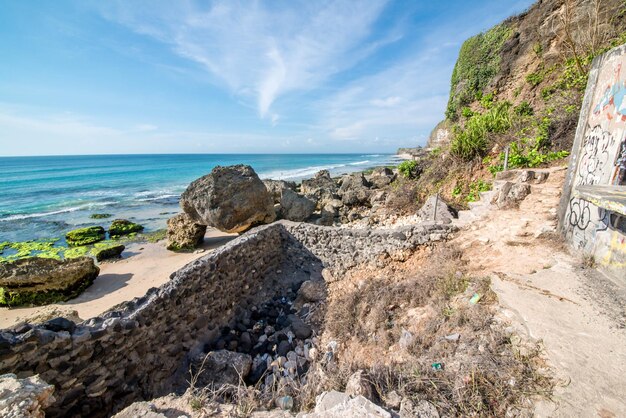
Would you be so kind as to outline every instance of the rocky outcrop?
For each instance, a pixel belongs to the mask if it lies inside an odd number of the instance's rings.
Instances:
[[[81,228],[70,231],[66,234],[65,238],[68,245],[73,246],[80,246],[92,244],[101,241],[105,239],[105,231],[103,227],[97,226],[93,226],[91,227]]]
[[[217,166],[209,174],[198,179],[190,184],[181,196],[181,207],[193,220],[201,224],[212,226],[224,232],[237,233],[245,231],[256,225],[272,222],[276,217],[274,209],[272,196],[252,168],[246,165],[237,165],[225,167]]]
[[[99,273],[99,269],[95,264],[93,259],[89,257],[82,257],[64,260],[31,257],[5,263],[0,263],[0,306],[39,305],[67,300],[78,295],[95,280]]]
[[[113,244],[107,245],[101,247],[96,246],[91,252],[98,262],[103,261],[108,259],[119,258],[124,250],[125,246],[121,244]]]
[[[518,207],[521,201],[523,201],[531,192],[531,187],[529,183],[512,182],[506,181],[500,188],[497,195],[494,196],[492,203],[495,203],[499,209],[509,209]]]
[[[279,204],[281,201],[282,192],[285,190],[289,190],[296,191],[296,183],[291,181],[278,180],[266,179],[268,180],[263,180],[263,182],[270,193],[271,194],[275,204]]]
[[[330,391],[321,393],[316,399],[316,405],[314,411],[311,413],[297,415],[301,418],[335,418],[339,417],[346,418],[391,418],[393,414],[370,401],[363,396],[352,397],[345,393],[334,391]]]
[[[199,246],[203,241],[207,227],[194,221],[187,213],[181,213],[167,220],[167,249],[172,251],[187,250],[193,249]]]
[[[369,205],[369,200],[371,193],[369,188],[370,184],[364,176],[363,173],[352,173],[354,174],[347,175],[343,177],[338,193],[341,197],[341,200],[343,204],[350,207],[355,206]]]
[[[284,189],[282,191],[280,203],[281,211],[281,217],[288,220],[300,222],[304,221],[312,215],[316,207],[316,202],[304,196],[298,194],[290,189]]]
[[[46,383],[37,375],[20,379],[14,374],[5,374],[0,376],[0,416],[7,418],[41,418],[45,417],[44,410],[56,400],[53,398],[54,386]]]
[[[305,196],[317,202],[317,208],[319,209],[323,208],[326,203],[336,197],[338,187],[335,181],[332,179],[328,170],[321,170],[311,179],[303,180],[301,186],[301,193]]]
[[[418,216],[424,221],[433,221],[447,223],[451,223],[457,216],[456,211],[449,206],[440,196],[432,195],[426,201],[418,212]]]
[[[115,219],[112,223],[108,231],[110,237],[118,237],[132,234],[133,233],[137,233],[143,231],[144,227],[142,225],[123,219]]]
[[[393,171],[389,168],[385,167],[376,167],[373,171],[367,178],[367,180],[371,185],[372,188],[382,188],[387,186],[395,180],[396,176]]]

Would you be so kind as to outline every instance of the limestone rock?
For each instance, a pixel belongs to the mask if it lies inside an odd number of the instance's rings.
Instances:
[[[306,197],[300,195],[290,189],[284,189],[282,192],[280,201],[282,217],[285,219],[298,222],[302,222],[312,215],[316,207],[316,202]]]
[[[192,359],[192,369],[195,373],[199,373],[197,384],[199,387],[213,384],[217,387],[225,385],[239,385],[240,379],[245,379],[251,370],[252,363],[252,359],[250,355],[226,350],[211,351],[207,354],[202,353]]]
[[[392,170],[386,167],[377,167],[367,179],[373,188],[382,188],[390,184],[395,180],[396,176]]]
[[[283,190],[289,190],[296,191],[296,183],[291,181],[277,180],[268,179],[262,181],[272,196],[274,203],[276,204],[281,202],[281,198]]]
[[[167,220],[167,238],[168,240],[167,249],[170,250],[176,251],[184,249],[192,249],[197,247],[202,243],[207,227],[194,221],[187,213],[181,213]]]
[[[329,170],[321,170],[316,174],[314,178],[303,180],[301,186],[301,193],[305,196],[317,202],[317,208],[320,209],[325,205],[327,201],[334,199],[337,193],[338,187],[336,183],[330,176]]]
[[[424,221],[434,221],[446,223],[452,223],[452,219],[456,218],[456,211],[450,207],[448,205],[440,196],[432,195],[425,202],[418,212],[418,216]],[[435,211],[435,205],[436,207],[436,214]]]
[[[93,254],[98,262],[103,261],[108,259],[119,258],[124,250],[125,250],[125,246],[121,244],[115,244],[111,245],[106,245],[102,247],[94,247],[91,253]]]
[[[498,193],[494,197],[492,203],[495,203],[499,209],[508,209],[517,207],[521,201],[522,201],[531,193],[531,186],[527,183],[516,183],[508,181],[502,185]]]
[[[129,221],[125,219],[115,219],[109,228],[108,232],[111,237],[116,237],[128,235],[133,233],[137,233],[143,231],[144,227],[142,225]]]
[[[371,192],[369,189],[370,185],[362,173],[355,173],[343,177],[341,186],[338,191],[339,194],[344,205],[349,206],[353,206],[368,205]]]
[[[93,259],[89,257],[82,257],[64,260],[59,260],[32,257],[0,264],[0,306],[15,306],[27,304],[40,305],[69,299],[78,295],[95,280],[99,273],[99,269],[95,264]]]
[[[374,388],[365,371],[359,370],[350,376],[346,385],[345,393],[352,396],[362,396],[369,400],[373,400],[375,392]]]
[[[314,412],[306,414],[299,414],[298,418],[391,418],[392,416],[390,412],[376,405],[362,396],[358,396],[353,398],[344,393],[335,391],[324,392],[316,398],[316,404]]]
[[[401,404],[400,411],[400,418],[439,418],[439,414],[435,406],[429,402],[425,400],[420,401],[416,406],[410,399],[404,399]]]
[[[112,418],[167,418],[167,416],[158,411],[155,405],[151,403],[141,401],[143,402],[136,402],[132,404],[113,416]]]
[[[275,215],[272,196],[263,183],[251,167],[246,165],[236,165],[225,167],[217,166],[208,174],[192,182],[183,193],[181,197],[181,207],[194,221],[206,225],[212,226],[222,231],[232,233],[242,232],[256,225],[273,222]]]
[[[327,201],[327,203],[322,207],[321,212],[320,225],[332,226],[339,214],[339,210],[344,206],[341,200],[336,199],[332,199]]]
[[[307,302],[317,302],[325,299],[327,295],[326,285],[323,280],[308,280],[303,282],[297,294]]]
[[[53,396],[54,386],[46,383],[37,375],[22,379],[18,379],[15,374],[5,374],[0,376],[0,416],[8,418],[41,418],[45,417],[44,409],[51,405],[55,400]]]

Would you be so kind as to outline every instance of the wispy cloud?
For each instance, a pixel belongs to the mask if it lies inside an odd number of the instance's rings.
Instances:
[[[372,26],[384,8],[386,0],[373,0],[362,2],[344,1],[298,1],[277,3],[272,2],[224,1],[202,6],[186,1],[183,7],[172,8],[169,2],[159,4],[121,1],[109,6],[104,12],[108,18],[124,25],[136,32],[168,44],[175,53],[199,64],[236,94],[254,100],[260,116],[276,123],[279,117],[271,107],[280,96],[289,92],[316,89],[331,76],[350,67],[382,46],[397,39],[395,34],[370,39]]]

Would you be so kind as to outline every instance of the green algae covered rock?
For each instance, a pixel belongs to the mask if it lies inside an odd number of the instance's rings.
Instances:
[[[99,269],[95,264],[93,259],[89,257],[82,257],[60,261],[50,258],[31,257],[9,262],[0,263],[0,306],[42,305],[64,301],[76,297],[92,284],[99,273]]]
[[[113,216],[112,214],[104,213],[93,213],[95,214],[91,214],[90,217],[92,219],[104,219],[109,218]]]
[[[115,219],[112,223],[109,229],[109,233],[110,237],[118,237],[140,232],[145,228],[141,225],[127,220],[121,219]]]
[[[121,244],[107,242],[95,244],[93,249],[91,250],[90,254],[94,256],[98,262],[109,259],[115,258],[119,258],[124,250],[125,246]]]
[[[97,226],[82,228],[74,230],[68,232],[65,237],[68,245],[73,246],[80,246],[92,244],[101,241],[105,239],[105,231],[103,227]]]

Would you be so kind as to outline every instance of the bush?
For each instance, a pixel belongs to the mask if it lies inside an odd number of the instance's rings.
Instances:
[[[462,116],[466,118],[469,118],[473,116],[474,114],[474,112],[468,107],[464,107],[462,110]]]
[[[543,72],[535,72],[531,73],[526,76],[526,80],[531,86],[535,87],[540,84],[543,80],[544,76]]]
[[[417,177],[418,167],[418,163],[414,160],[406,160],[399,164],[398,167],[399,172],[406,178],[413,178]]]
[[[456,126],[454,130],[454,136],[451,145],[451,152],[452,154],[465,160],[470,160],[477,156],[484,154],[487,149],[487,133],[501,133],[505,132],[511,127],[510,108],[510,103],[506,102],[502,102],[494,105],[490,110],[483,114],[476,114],[467,121],[464,129]]]
[[[532,116],[534,113],[534,111],[530,104],[526,101],[524,101],[514,108],[514,110],[515,114],[519,116]]]

